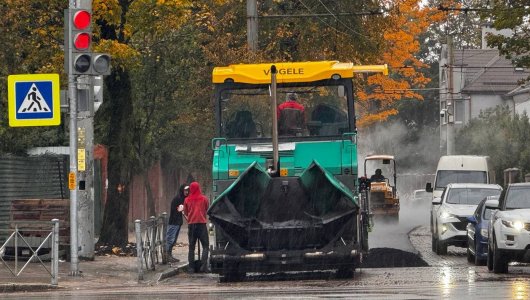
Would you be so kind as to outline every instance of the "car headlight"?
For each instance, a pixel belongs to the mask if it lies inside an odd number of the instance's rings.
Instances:
[[[481,236],[486,237],[488,237],[488,229],[482,228],[480,231]]]
[[[447,219],[455,217],[454,215],[446,211],[442,211],[440,215],[441,218],[443,219]]]
[[[524,223],[520,221],[515,221],[501,220],[502,224],[507,227],[510,228],[512,228],[518,231],[522,230],[524,227]]]

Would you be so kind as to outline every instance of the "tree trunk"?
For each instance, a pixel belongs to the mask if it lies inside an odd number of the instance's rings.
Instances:
[[[117,245],[122,246],[128,242],[128,221],[129,199],[131,176],[131,167],[130,162],[131,144],[132,102],[130,78],[128,72],[117,67],[106,80],[110,102],[110,124],[107,139],[109,152],[108,171],[108,177],[109,181],[107,199],[105,206],[103,222],[99,242],[101,244]]]
[[[147,216],[156,216],[156,211],[153,194],[148,175],[149,170],[145,170],[143,173],[143,179],[147,197],[147,206],[149,211],[149,215]]]

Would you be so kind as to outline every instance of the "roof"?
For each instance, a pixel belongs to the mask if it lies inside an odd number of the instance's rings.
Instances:
[[[462,76],[466,79],[462,91],[472,93],[488,91],[488,92],[502,94],[510,92],[520,85],[518,82],[530,76],[530,72],[527,68],[522,71],[517,71],[511,61],[499,55],[498,49],[455,49],[454,54],[455,58],[454,63],[454,72],[462,72]]]
[[[530,94],[530,84],[527,84],[523,86],[519,86],[505,95],[509,96],[514,96],[526,93]]]
[[[335,75],[340,75],[341,78],[353,78],[355,73],[382,73],[388,76],[388,69],[387,65],[370,65],[356,66],[351,63],[343,63],[336,61],[319,61],[315,62],[285,62],[254,64],[244,64],[230,65],[227,67],[215,67],[212,74],[212,79],[213,83],[235,82],[239,83],[258,84],[271,84],[271,67],[275,66],[277,70],[277,83],[308,82],[330,79]]]
[[[502,189],[502,187],[496,184],[490,184],[472,183],[451,183],[447,185],[447,188],[475,188],[494,189]]]
[[[365,158],[365,160],[394,160],[394,156],[388,155],[370,155]]]

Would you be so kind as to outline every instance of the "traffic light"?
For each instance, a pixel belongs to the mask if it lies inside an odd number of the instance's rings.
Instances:
[[[65,9],[65,69],[68,74],[79,75],[87,74],[88,75],[91,68],[91,44],[92,40],[91,21],[91,11],[84,9]]]
[[[92,59],[91,63],[92,69],[92,75],[98,76],[99,75],[109,75],[111,66],[110,63],[111,63],[111,59],[109,54],[101,53],[92,53]]]
[[[91,25],[92,19],[92,14],[90,10],[84,9],[65,9],[65,68],[68,74],[77,75],[108,75],[110,72],[110,57],[108,54],[91,52],[92,37],[92,29]]]

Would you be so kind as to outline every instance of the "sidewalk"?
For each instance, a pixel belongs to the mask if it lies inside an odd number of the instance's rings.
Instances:
[[[187,225],[184,224],[179,234],[176,246],[173,249],[173,257],[178,258],[180,262],[166,265],[160,264],[156,265],[155,271],[148,271],[144,270],[144,280],[138,282],[137,256],[120,256],[112,255],[96,256],[93,261],[80,261],[79,266],[80,276],[74,277],[70,276],[70,262],[62,261],[59,262],[59,269],[58,286],[51,286],[51,277],[40,263],[30,263],[18,277],[14,277],[9,271],[4,264],[0,262],[0,293],[58,289],[79,290],[99,288],[105,287],[106,288],[130,286],[147,286],[155,284],[160,280],[175,275],[187,266],[188,243],[187,230]],[[14,261],[8,261],[9,267],[14,271]],[[27,260],[18,263],[18,269],[20,270]],[[44,262],[49,271],[50,269],[50,262]]]

